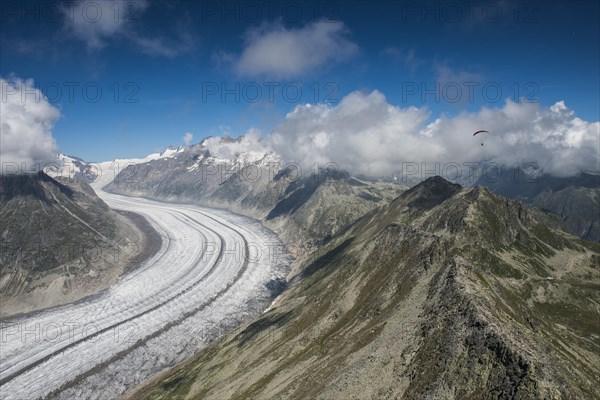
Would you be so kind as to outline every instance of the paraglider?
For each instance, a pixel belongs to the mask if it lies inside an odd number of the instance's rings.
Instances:
[[[476,131],[473,135],[474,136],[478,135],[480,133],[490,133],[489,131],[485,130],[480,130]],[[481,147],[482,146],[485,144],[481,143]]]

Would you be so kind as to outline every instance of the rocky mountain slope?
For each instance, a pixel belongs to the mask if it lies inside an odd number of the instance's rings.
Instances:
[[[600,374],[600,293],[600,246],[569,234],[557,216],[498,196],[481,187],[463,188],[437,177],[429,179],[402,194],[383,209],[374,209],[335,237],[314,254],[297,260],[288,288],[267,312],[222,338],[190,360],[129,395],[136,399],[259,399],[276,398],[299,399],[405,399],[596,398],[600,396],[597,384]]]
[[[527,173],[521,169],[503,170],[500,175],[491,179],[487,177],[482,177],[478,180],[477,184],[487,187],[495,193],[507,197],[520,200],[526,203],[547,209],[559,215],[572,232],[585,239],[600,242],[600,175],[589,173],[581,173],[575,176],[562,178],[540,173]]]
[[[128,218],[111,211],[85,182],[59,177],[54,179],[41,172],[34,175],[0,175],[0,286],[1,316],[44,308],[77,300],[111,284],[129,266],[133,265],[149,244],[142,230],[150,229],[143,220],[134,217]],[[160,242],[159,237],[152,237],[154,241]]]
[[[343,230],[368,211],[386,204],[407,188],[394,183],[360,180],[334,168],[304,169],[298,165],[283,163],[276,155],[263,148],[258,148],[244,137],[234,138],[209,138],[172,157],[154,160],[125,168],[105,189],[118,194],[142,196],[165,201],[182,202],[192,202],[231,210],[263,220],[264,224],[277,232],[293,252],[298,253],[302,247],[315,248]]]

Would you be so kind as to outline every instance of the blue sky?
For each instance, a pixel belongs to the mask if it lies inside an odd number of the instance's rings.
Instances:
[[[140,156],[180,143],[185,132],[192,132],[195,142],[208,135],[239,135],[254,127],[267,134],[281,123],[286,114],[299,104],[325,102],[335,104],[351,92],[379,90],[389,103],[401,107],[427,107],[431,118],[478,111],[483,107],[502,107],[506,98],[549,106],[561,100],[584,121],[599,121],[600,105],[600,42],[599,3],[594,1],[498,1],[472,2],[438,1],[279,2],[158,1],[16,2],[2,2],[0,76],[32,79],[61,114],[52,131],[61,151],[93,161]]]

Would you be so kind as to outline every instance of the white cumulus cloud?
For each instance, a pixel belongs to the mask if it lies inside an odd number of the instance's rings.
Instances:
[[[1,172],[8,173],[34,171],[38,171],[48,163],[56,161],[57,145],[52,135],[52,129],[56,121],[61,115],[59,109],[49,103],[40,90],[36,89],[32,80],[23,80],[16,78],[0,79],[0,98],[1,102],[0,123],[0,157],[2,165]]]
[[[346,61],[358,53],[358,46],[348,38],[349,32],[343,22],[337,21],[316,21],[299,28],[286,28],[281,22],[265,23],[257,28],[249,30],[246,34],[246,43],[242,54],[237,57],[227,54],[227,59],[233,61],[235,71],[242,76],[257,76],[266,75],[278,78],[285,78],[302,75],[309,72],[313,72],[320,67]]]
[[[331,162],[352,173],[376,177],[392,175],[403,163],[412,162],[433,167],[437,162],[441,165],[490,162],[511,166],[515,163],[535,162],[546,172],[559,176],[570,176],[582,170],[598,170],[600,123],[581,120],[561,101],[548,108],[536,103],[515,103],[508,98],[500,108],[485,108],[473,113],[462,113],[452,117],[445,116],[432,120],[427,108],[408,107],[404,108],[389,104],[382,92],[374,91],[368,94],[355,92],[348,95],[336,106],[306,104],[295,107],[267,139],[270,146],[286,160],[301,162],[307,166]],[[472,137],[473,133],[481,128],[493,133]]]
[[[191,132],[187,132],[182,138],[185,146],[189,146],[190,145],[192,140],[193,140],[193,135]]]

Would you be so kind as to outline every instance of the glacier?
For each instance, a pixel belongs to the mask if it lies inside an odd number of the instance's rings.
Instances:
[[[4,399],[64,398],[107,399],[115,398],[157,373],[191,356],[225,333],[237,327],[245,320],[260,313],[268,307],[274,295],[267,285],[270,281],[285,279],[292,258],[277,237],[255,220],[225,211],[192,205],[171,204],[112,194],[96,189],[99,196],[113,209],[128,211],[143,215],[162,237],[162,246],[156,254],[136,269],[124,275],[111,287],[93,296],[74,303],[2,322],[0,328],[0,397]]]

